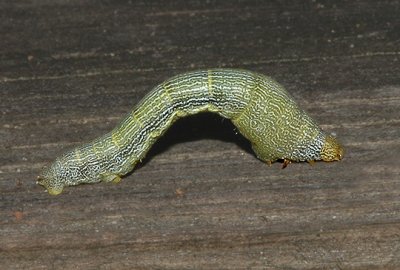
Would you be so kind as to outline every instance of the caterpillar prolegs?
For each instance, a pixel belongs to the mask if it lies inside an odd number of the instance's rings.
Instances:
[[[299,108],[284,88],[269,77],[249,71],[232,69],[213,69],[185,73],[171,78],[157,86],[137,104],[131,112],[110,132],[89,143],[78,147],[60,156],[49,166],[44,168],[38,179],[38,184],[42,185],[53,195],[61,193],[64,187],[87,183],[120,181],[121,177],[131,171],[138,162],[142,160],[155,141],[179,118],[205,111],[217,113],[223,117],[230,119],[242,135],[249,140],[255,153],[260,160],[270,163],[280,159],[285,160],[284,165],[291,161],[306,161],[311,162],[315,160],[334,161],[343,158],[343,148],[334,137],[325,134],[307,114]]]

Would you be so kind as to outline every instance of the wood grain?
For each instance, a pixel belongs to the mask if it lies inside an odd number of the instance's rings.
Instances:
[[[400,267],[400,153],[400,64],[399,1],[316,2],[222,1],[100,1],[59,1],[0,3],[0,112],[0,261],[10,269],[136,269],[141,268],[182,269],[396,269]],[[208,113],[179,121],[154,148],[144,163],[119,185],[93,185],[67,189],[61,196],[51,197],[35,184],[35,178],[42,166],[64,151],[107,132],[156,84],[173,75],[186,71],[212,67],[240,67],[267,74],[283,84],[305,110],[328,132],[336,132],[347,150],[345,159],[339,163],[293,164],[283,171],[280,163],[269,167],[255,158],[248,145],[229,122]]]

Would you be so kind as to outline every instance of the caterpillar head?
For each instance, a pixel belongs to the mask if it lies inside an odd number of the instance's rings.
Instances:
[[[324,161],[337,161],[342,159],[344,154],[344,150],[342,146],[337,140],[335,137],[331,136],[326,136],[325,141],[321,150],[321,159]]]

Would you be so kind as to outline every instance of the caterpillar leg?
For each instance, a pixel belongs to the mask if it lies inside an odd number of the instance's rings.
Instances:
[[[47,190],[50,195],[60,195],[58,194],[62,193],[63,189],[63,187],[47,187]]]
[[[113,174],[102,174],[100,177],[100,178],[102,182],[106,182],[119,183],[121,181],[121,177],[119,175]]]
[[[285,169],[291,162],[292,161],[288,159],[284,159],[283,166],[282,164],[282,169]]]
[[[258,159],[259,159],[265,162],[269,165],[270,165],[278,159],[276,156],[266,149],[262,147],[257,146],[256,144],[252,144],[252,148],[256,155]]]
[[[312,167],[315,163],[315,160],[309,160],[307,161]]]

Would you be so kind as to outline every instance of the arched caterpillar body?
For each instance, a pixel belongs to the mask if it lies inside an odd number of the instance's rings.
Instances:
[[[110,132],[91,142],[78,147],[57,158],[49,167],[44,168],[38,179],[38,183],[44,186],[50,194],[60,194],[64,187],[86,183],[120,181],[120,177],[131,171],[138,162],[142,160],[147,152],[154,143],[178,118],[206,111],[217,113],[223,117],[230,119],[244,137],[250,141],[253,149],[259,159],[269,163],[283,158],[285,162],[296,161],[309,161],[320,160],[329,161],[340,160],[343,155],[343,148],[334,137],[326,135],[306,113],[298,107],[294,101],[283,87],[269,77],[249,71],[232,69],[214,69],[186,73],[171,78],[157,86]]]

